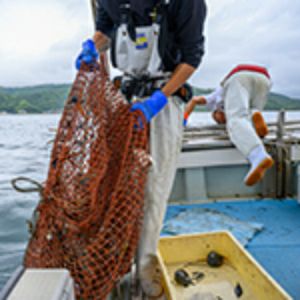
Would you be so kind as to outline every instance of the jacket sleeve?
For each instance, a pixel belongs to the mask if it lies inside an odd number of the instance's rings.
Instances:
[[[103,6],[101,1],[98,1],[98,3],[96,15],[96,30],[99,31],[100,31],[109,37],[111,37],[112,32],[114,27],[114,24],[112,20]]]
[[[218,104],[223,100],[223,88],[221,87],[217,87],[212,93],[205,96],[204,96],[206,100],[206,106],[209,110],[213,111],[217,109]]]
[[[206,5],[204,0],[186,0],[184,1],[179,1],[177,12],[178,12],[175,17],[177,26],[176,35],[176,45],[180,48],[181,56],[181,63],[186,63],[196,68],[198,67],[201,62],[204,51],[204,37],[203,33],[204,27],[204,23],[206,16]]]

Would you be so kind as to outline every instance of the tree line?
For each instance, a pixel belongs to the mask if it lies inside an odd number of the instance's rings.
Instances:
[[[42,85],[29,87],[13,88],[8,88],[0,87],[0,112],[13,113],[11,114],[22,113],[56,113],[61,112],[70,90],[71,84],[61,84],[59,85]],[[278,110],[282,109],[291,110],[300,110],[300,100],[291,98],[277,93],[271,93],[269,96],[269,100],[266,106],[265,110]],[[207,94],[211,92],[211,89],[201,89],[193,87],[195,95],[203,94]]]

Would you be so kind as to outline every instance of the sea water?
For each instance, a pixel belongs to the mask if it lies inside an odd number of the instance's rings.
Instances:
[[[25,176],[33,179],[42,182],[46,179],[50,153],[52,146],[52,141],[55,135],[55,129],[58,124],[60,115],[1,115],[0,118],[0,290],[13,272],[21,263],[28,239],[26,220],[31,218],[32,212],[39,200],[38,193],[19,193],[13,190],[10,182],[14,177]],[[200,126],[214,124],[209,113],[194,113],[191,117],[189,124]],[[277,113],[269,112],[265,114],[267,121],[276,121],[277,117]],[[295,119],[300,120],[300,112],[292,112],[288,114],[288,120]]]

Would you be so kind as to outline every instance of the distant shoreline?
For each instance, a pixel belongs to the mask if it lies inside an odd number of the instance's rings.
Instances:
[[[51,84],[49,85],[44,85],[27,87],[13,88],[8,88],[0,87],[0,115],[11,114],[60,114],[63,110],[65,102],[68,98],[71,86],[70,84],[55,85]],[[271,92],[265,109],[269,111],[279,111],[282,109],[294,111],[296,110],[300,110],[300,99],[296,99],[280,94]],[[213,89],[204,89],[193,87],[194,95],[206,94],[210,93]],[[197,109],[197,111],[204,111],[202,108],[201,109]]]
[[[28,113],[30,112],[22,113],[9,113],[0,111],[0,117],[3,116],[11,116],[13,115],[18,116],[35,115],[58,115],[62,114],[63,111],[57,112],[49,112],[33,113]]]
[[[60,115],[64,112],[62,111],[60,112],[54,112],[56,113],[51,112],[33,113],[10,113],[0,112],[0,119],[1,117],[10,116],[48,116],[55,115],[59,116]],[[266,109],[267,110],[263,110],[263,112],[268,113],[274,113],[278,112],[278,113],[282,110],[278,110]],[[197,109],[193,112],[202,113],[212,113],[208,110],[200,109]],[[300,112],[300,108],[298,109],[289,109],[283,111],[288,112]]]

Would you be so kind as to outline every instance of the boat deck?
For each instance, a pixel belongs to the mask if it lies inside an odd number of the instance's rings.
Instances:
[[[294,200],[285,200],[281,201],[277,200],[248,200],[250,201],[230,202],[222,202],[206,204],[178,205],[169,205],[167,213],[166,220],[170,219],[181,211],[191,209],[197,207],[214,209],[244,221],[252,221],[264,224],[264,228],[262,232],[258,233],[247,246],[247,249],[253,256],[280,285],[295,299],[300,299],[300,265],[299,261],[300,251],[300,205]]]

